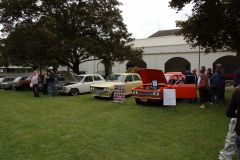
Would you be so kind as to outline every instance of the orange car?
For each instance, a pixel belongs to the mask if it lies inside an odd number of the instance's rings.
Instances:
[[[164,74],[161,70],[153,69],[143,69],[138,71],[139,74],[143,82],[143,85],[132,89],[132,95],[135,99],[136,103],[151,102],[158,101],[162,101],[163,99],[163,90],[166,89],[175,89],[176,91],[176,98],[179,99],[189,99],[193,100],[197,98],[197,88],[195,84],[184,84],[184,75],[181,75],[177,74],[176,76],[176,72],[173,72],[167,73],[166,77]],[[175,83],[168,83],[166,79],[167,76],[169,81],[174,78]]]

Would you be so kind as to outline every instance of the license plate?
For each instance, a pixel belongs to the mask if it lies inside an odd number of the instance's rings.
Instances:
[[[100,96],[101,92],[102,91],[96,91],[96,96]]]
[[[145,98],[141,98],[142,103],[143,102],[147,102],[147,99]]]

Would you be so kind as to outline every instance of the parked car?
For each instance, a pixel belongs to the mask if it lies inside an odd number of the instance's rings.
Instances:
[[[132,91],[133,95],[132,95],[135,99],[136,103],[141,104],[139,103],[150,102],[163,101],[163,90],[166,89],[175,89],[176,91],[176,98],[179,99],[196,99],[197,97],[197,88],[195,84],[184,84],[183,77],[175,74],[174,72],[170,74],[169,72],[165,77],[164,73],[160,70],[154,69],[143,69],[138,71],[139,75],[140,75],[143,82],[143,85],[139,87],[134,88]],[[174,84],[173,82],[172,84],[171,79],[175,80]],[[155,84],[157,85],[153,85],[153,82],[157,83]],[[176,77],[179,79],[175,79]]]
[[[126,91],[125,95],[130,95],[132,94],[131,89],[142,85],[142,81],[139,75],[135,73],[120,73],[118,74],[114,74],[108,78],[106,82],[97,84],[91,85],[91,91],[95,98],[96,97],[105,97],[112,98],[114,93],[114,85],[119,84],[125,83],[126,85]]]
[[[0,77],[0,85],[4,79],[4,77]]]
[[[6,83],[4,87],[2,87],[6,90],[16,89],[14,88],[19,85],[19,81],[22,80],[24,80],[28,78],[29,77],[18,77],[13,80],[13,81]]]
[[[85,93],[90,92],[90,85],[91,85],[103,82],[105,81],[103,77],[101,75],[97,74],[86,74],[78,75],[74,76],[68,72],[65,72],[61,73],[61,74],[64,79],[65,79],[66,83],[64,84],[57,85],[57,90],[59,93],[73,95],[71,96],[75,96],[81,93]]]
[[[185,81],[185,77],[182,72],[166,72],[164,75],[166,79],[168,85],[169,84],[175,84],[176,82],[179,83],[183,83]]]
[[[15,89],[18,90],[30,90],[30,88],[31,76],[28,77],[20,80],[17,81],[19,82],[15,85]]]
[[[2,88],[8,83],[14,80],[14,78],[12,77],[3,77],[5,78],[1,79],[0,84],[0,88]]]

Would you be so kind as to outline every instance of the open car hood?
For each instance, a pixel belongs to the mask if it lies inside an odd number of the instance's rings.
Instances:
[[[161,71],[163,70],[151,69],[142,69],[138,71],[138,73],[140,76],[142,80],[143,84],[152,83],[152,80],[156,80],[159,82],[157,83],[162,83],[166,84],[167,82],[163,72]]]
[[[77,83],[78,82],[75,78],[71,73],[66,71],[63,71],[60,73],[63,78],[68,82],[76,82]]]

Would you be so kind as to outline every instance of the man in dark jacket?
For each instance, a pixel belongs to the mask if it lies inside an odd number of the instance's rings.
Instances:
[[[222,89],[221,89],[224,84],[222,82],[223,77],[222,76],[220,69],[221,68],[216,68],[215,73],[211,76],[210,81],[211,90],[212,94],[212,99],[211,101],[216,104],[218,104],[220,100],[220,97]]]
[[[235,71],[234,80],[234,85],[236,88],[237,84],[240,84],[240,83],[240,68]]]
[[[240,84],[238,84],[232,96],[231,102],[227,110],[227,113],[226,113],[228,117],[233,118],[237,118],[237,121],[235,129],[237,137],[236,138],[236,144],[238,156],[238,160],[240,160]]]
[[[49,77],[49,84],[51,96],[54,96],[52,97],[56,96],[55,81],[55,74],[53,70],[53,67],[49,67],[50,72]]]

